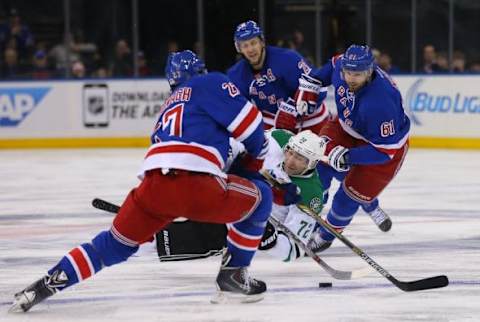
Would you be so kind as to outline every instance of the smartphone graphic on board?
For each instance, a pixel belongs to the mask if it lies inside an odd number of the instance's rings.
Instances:
[[[109,103],[108,86],[105,84],[85,84],[83,87],[83,121],[85,127],[106,127],[109,125],[110,113]]]

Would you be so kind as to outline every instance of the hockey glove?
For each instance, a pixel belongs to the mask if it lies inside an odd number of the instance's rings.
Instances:
[[[261,250],[267,250],[272,248],[276,245],[277,241],[278,234],[277,231],[273,225],[268,221],[258,249]]]
[[[330,166],[334,169],[339,172],[345,172],[350,170],[349,157],[349,150],[341,145],[337,145],[329,152],[328,157],[328,162]]]
[[[297,122],[297,118],[298,112],[297,114],[296,106],[292,105],[296,102],[289,98],[286,102],[282,101],[280,104],[274,120],[274,124],[275,128],[280,129],[286,129],[291,131],[295,131],[295,129]]]
[[[284,184],[277,185],[272,188],[273,196],[273,200],[275,204],[288,206],[287,205],[297,204],[302,201],[301,194],[300,196],[301,191],[299,187],[293,183],[286,183]]]
[[[302,115],[311,114],[316,110],[317,106],[318,97],[322,87],[322,82],[306,74],[302,74],[299,80],[299,86],[295,94],[294,98],[298,114]]]

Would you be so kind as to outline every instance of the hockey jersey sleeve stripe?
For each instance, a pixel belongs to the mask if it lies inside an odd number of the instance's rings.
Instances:
[[[230,124],[227,128],[232,134],[234,138],[240,141],[243,141],[249,137],[262,122],[262,118],[261,114],[255,106],[248,101],[244,106],[241,111],[237,116]]]

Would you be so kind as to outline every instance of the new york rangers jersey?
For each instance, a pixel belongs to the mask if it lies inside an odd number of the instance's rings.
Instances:
[[[252,101],[261,111],[264,117],[264,122],[270,126],[274,126],[274,118],[281,101],[287,101],[288,97],[293,98],[296,91],[299,85],[299,79],[303,73],[309,75],[312,70],[312,66],[308,63],[295,51],[283,48],[267,46],[265,61],[261,70],[257,71],[253,70],[248,61],[244,58],[240,60],[227,71],[227,75],[238,87],[243,95]],[[316,111],[309,111],[309,114],[319,115],[326,112],[321,110],[324,106],[322,103],[326,96],[326,88],[323,88],[319,95],[318,102]]]
[[[224,75],[220,73],[210,73],[205,75],[197,75],[177,87],[163,105],[152,138],[152,144],[148,151],[143,164],[140,176],[146,171],[157,168],[180,169],[214,174],[222,177],[226,177],[223,171],[229,150],[229,138],[232,137],[244,144],[248,152],[254,157],[262,159],[268,147],[264,134],[261,114],[256,107],[241,95],[237,87]]]
[[[351,163],[376,163],[374,152],[367,150],[369,146],[391,158],[408,141],[410,126],[410,121],[403,108],[401,95],[395,84],[388,74],[378,67],[374,69],[371,81],[355,93],[350,90],[342,75],[340,63],[341,56],[337,56],[321,68],[312,71],[312,76],[322,81],[323,86],[333,85],[335,90],[335,99],[339,121],[343,129],[354,138],[363,140],[369,144],[366,149],[361,150],[374,158],[371,160],[362,160],[362,157],[351,148],[350,159]]]

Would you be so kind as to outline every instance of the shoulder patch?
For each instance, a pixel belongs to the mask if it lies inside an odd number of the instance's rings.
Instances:
[[[313,198],[312,198],[309,204],[309,208],[313,210],[315,213],[319,213],[322,209],[323,206],[322,201],[319,197],[315,197]]]

